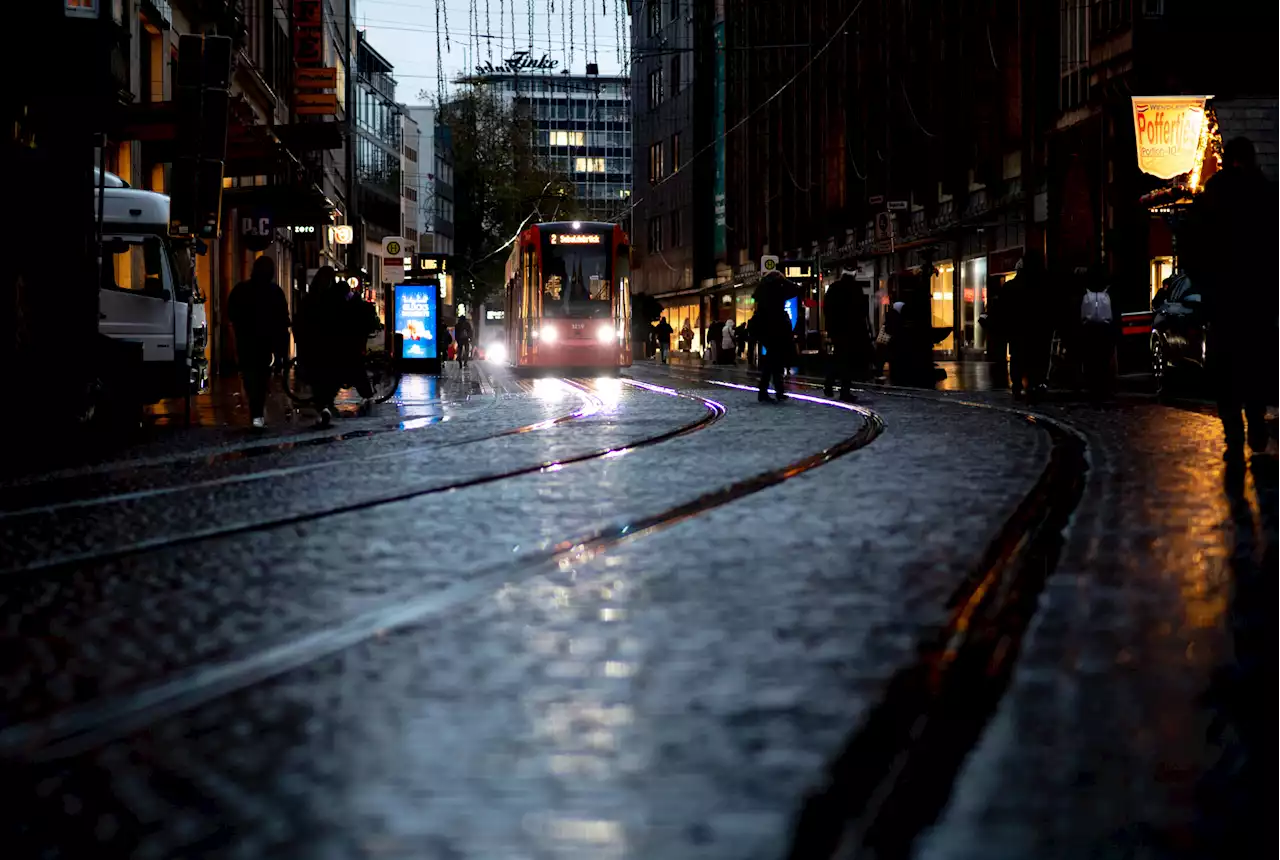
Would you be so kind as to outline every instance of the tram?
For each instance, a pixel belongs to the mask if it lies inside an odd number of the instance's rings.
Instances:
[[[514,245],[506,267],[506,301],[507,359],[514,367],[598,370],[613,370],[631,365],[629,267],[629,243],[626,234],[614,223],[575,221],[542,223],[524,229]]]

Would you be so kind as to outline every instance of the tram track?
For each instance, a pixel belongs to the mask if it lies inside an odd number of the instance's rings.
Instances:
[[[706,413],[695,420],[658,433],[580,454],[487,474],[449,483],[401,489],[324,508],[205,528],[126,544],[114,547],[56,556],[1,570],[0,576],[58,573],[75,570],[84,565],[109,563],[148,553],[206,541],[321,520],[329,517],[503,481],[544,472],[554,472],[575,464],[621,456],[635,450],[653,446],[709,427],[725,415],[725,407],[717,401],[638,381],[624,380],[625,384],[654,393],[697,401],[706,408]],[[590,415],[604,408],[603,401],[580,382],[561,380],[566,386],[579,392],[590,404]],[[549,428],[580,416],[575,413],[519,429],[523,433]],[[516,431],[505,431],[502,435],[511,435]]]
[[[548,429],[597,414],[600,406],[578,388],[573,390],[582,397],[582,404],[571,412],[516,427],[460,439],[426,443],[396,450],[329,459],[208,479],[41,504],[10,508],[0,507],[0,521],[35,515],[56,513],[60,511],[89,508],[168,495],[290,476],[351,463],[366,463],[416,455],[422,452],[454,448]],[[350,434],[320,438],[314,441],[326,442],[377,435],[379,431],[356,431]],[[272,452],[287,450],[283,445],[271,446]]]
[[[430,595],[413,588],[379,606],[302,635],[260,648],[242,657],[202,664],[141,689],[74,706],[46,717],[0,730],[0,756],[22,766],[61,760],[95,748],[206,703],[240,691],[390,632],[423,623],[515,579],[524,580],[587,562],[610,549],[665,530],[704,513],[768,489],[863,448],[877,438],[885,427],[879,415],[864,407],[807,397],[810,401],[856,413],[863,419],[854,433],[822,449],[783,466],[735,482],[659,512],[611,525],[563,540],[541,551],[479,571]],[[703,429],[719,420],[727,410],[716,400],[629,378],[623,383],[654,393],[699,400],[709,411],[697,422],[603,451],[542,465],[541,469],[621,454]],[[481,480],[499,480],[507,474]]]
[[[987,727],[1012,679],[1022,643],[1036,613],[1040,596],[1057,563],[1069,525],[1083,494],[1089,456],[1084,435],[1065,422],[1017,408],[972,400],[934,397],[898,388],[876,387],[878,394],[953,407],[980,409],[1015,416],[1048,434],[1051,446],[1048,463],[946,602],[947,621],[917,644],[915,658],[892,674],[879,698],[849,734],[837,755],[829,761],[818,787],[805,798],[794,819],[787,857],[791,860],[871,858],[875,860],[908,860],[917,839],[944,811],[964,761]],[[716,380],[700,373],[698,381],[746,390],[754,386]],[[818,382],[796,381],[801,387],[818,388]]]
[[[409,416],[397,421],[337,432],[312,430],[281,437],[262,439],[247,438],[240,442],[220,446],[211,452],[208,447],[158,456],[119,459],[92,465],[72,466],[32,475],[25,475],[0,481],[0,489],[7,492],[62,481],[75,481],[109,474],[190,463],[198,463],[204,466],[238,460],[246,460],[269,455],[396,433],[412,432],[443,421],[443,414]],[[473,407],[471,417],[485,413],[494,408],[502,400],[490,378],[489,395],[484,406]],[[466,402],[438,397],[427,402],[443,406]]]

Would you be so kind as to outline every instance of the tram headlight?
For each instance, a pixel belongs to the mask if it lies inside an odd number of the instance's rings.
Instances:
[[[608,324],[604,324],[599,326],[596,332],[596,336],[599,343],[604,344],[609,344],[613,342],[616,336],[614,328]]]
[[[486,351],[486,360],[490,361],[496,364],[504,364],[507,360],[507,348],[501,343],[495,342],[488,347]]]
[[[545,325],[540,328],[539,334],[540,340],[545,343],[554,343],[558,338],[558,332],[554,326],[550,325]]]

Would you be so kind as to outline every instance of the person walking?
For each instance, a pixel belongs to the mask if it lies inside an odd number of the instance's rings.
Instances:
[[[773,272],[766,276],[755,293],[756,309],[751,321],[754,337],[760,346],[758,402],[774,402],[767,392],[772,381],[778,403],[786,400],[784,389],[784,370],[795,362],[795,337],[790,318],[786,311],[785,302],[790,296],[788,284],[780,274]]]
[[[1222,168],[1209,179],[1192,207],[1184,228],[1186,268],[1193,283],[1200,285],[1208,314],[1207,364],[1224,433],[1224,459],[1230,464],[1243,463],[1246,432],[1249,449],[1259,455],[1269,446],[1264,413],[1276,395],[1278,297],[1274,275],[1266,271],[1265,251],[1274,247],[1277,234],[1277,187],[1258,168],[1255,147],[1247,138],[1237,137],[1226,143]]]
[[[854,279],[846,273],[828,288],[824,301],[824,312],[827,334],[833,350],[828,358],[824,392],[828,398],[833,397],[836,378],[840,379],[840,398],[847,402],[854,402],[851,386],[853,379],[863,380],[871,357],[872,342],[863,296]]]
[[[470,358],[474,333],[472,325],[465,315],[460,315],[454,327],[454,337],[457,344],[457,353],[460,369],[465,369]]]
[[[658,351],[663,365],[668,364],[668,360],[671,346],[671,338],[674,333],[674,330],[664,315],[654,329],[654,335]]]
[[[1003,330],[1009,346],[1009,374],[1013,398],[1021,398],[1024,392],[1034,394],[1045,385],[1044,373],[1047,363],[1049,344],[1043,333],[1052,323],[1047,301],[1048,285],[1042,257],[1035,251],[1030,249],[1025,255],[1016,276],[1003,286],[998,313],[998,328]]]
[[[720,363],[726,365],[735,365],[735,327],[732,320],[726,320],[721,331],[721,338],[719,355]]]
[[[248,398],[252,427],[265,428],[265,404],[273,357],[277,365],[282,365],[289,355],[289,312],[284,292],[275,281],[275,264],[273,258],[262,256],[254,261],[249,280],[236,284],[228,299],[228,313],[234,334],[237,359],[245,394]]]
[[[335,402],[338,392],[346,385],[354,386],[362,398],[360,412],[365,415],[372,407],[373,390],[364,367],[364,355],[368,339],[377,328],[377,316],[371,305],[338,280],[332,267],[324,266],[317,270],[296,323],[304,364],[318,411],[317,425],[328,427],[337,413]]]

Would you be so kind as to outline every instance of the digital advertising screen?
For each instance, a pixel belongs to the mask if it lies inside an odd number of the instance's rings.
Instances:
[[[397,331],[403,338],[401,359],[433,359],[437,357],[436,333],[438,286],[433,283],[424,285],[402,284],[395,287],[395,316]]]
[[[790,320],[793,332],[796,327],[798,315],[799,301],[799,297],[793,297],[785,301],[785,308]]]

